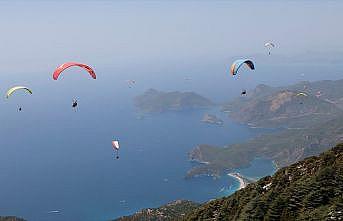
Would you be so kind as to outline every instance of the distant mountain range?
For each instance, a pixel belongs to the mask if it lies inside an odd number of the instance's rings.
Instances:
[[[179,111],[192,109],[207,108],[213,106],[214,104],[212,101],[204,97],[193,92],[180,92],[176,91],[172,92],[164,92],[153,89],[149,89],[143,94],[139,96],[135,97],[134,102],[135,105],[140,111],[148,113],[158,113],[168,111]]]
[[[223,106],[222,110],[229,113],[230,117],[239,122],[248,124],[254,127],[308,127],[334,118],[343,112],[343,80],[335,81],[302,82],[297,84],[285,87],[270,87],[266,85],[259,85],[245,97],[241,97]],[[303,93],[308,96],[298,96],[299,93]]]
[[[178,201],[178,203],[173,203],[154,209],[145,209],[133,215],[116,219],[116,221],[196,221],[205,220],[236,221],[240,220],[244,221],[257,220],[279,221],[302,220],[343,220],[343,144],[338,144],[337,146],[317,156],[312,156],[290,166],[280,169],[272,176],[268,176],[261,179],[236,192],[230,196],[208,202],[201,205],[193,204],[188,201]],[[177,206],[178,210],[174,211],[169,208]]]
[[[224,106],[223,110],[229,112],[231,117],[243,123],[256,126],[262,126],[283,128],[283,130],[276,132],[262,135],[243,143],[230,145],[225,147],[220,147],[204,144],[196,146],[189,154],[189,160],[196,161],[203,163],[192,168],[187,174],[186,178],[202,175],[208,175],[219,176],[222,171],[249,166],[251,161],[257,157],[267,158],[273,160],[278,167],[286,166],[291,164],[306,157],[318,154],[325,150],[336,143],[343,141],[343,112],[341,108],[341,102],[343,99],[343,80],[337,81],[320,81],[311,83],[305,82],[287,87],[274,88],[264,85],[259,85],[248,98],[240,98]],[[298,97],[297,95],[301,91],[306,91],[307,96]]]

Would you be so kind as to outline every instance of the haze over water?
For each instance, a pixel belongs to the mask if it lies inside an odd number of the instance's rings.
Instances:
[[[225,122],[224,127],[210,126],[199,122],[205,111],[195,111],[149,115],[140,121],[137,117],[141,115],[133,108],[132,98],[150,88],[165,90],[194,91],[221,103],[238,96],[242,87],[228,73],[228,67],[235,58],[248,57],[256,61],[256,71],[244,77],[245,87],[251,88],[260,83],[275,85],[284,85],[304,80],[337,79],[342,78],[343,30],[326,25],[342,20],[343,3],[336,1],[324,2],[296,1],[245,1],[215,2],[209,1],[165,2],[103,1],[41,2],[1,1],[0,6],[1,48],[0,61],[0,89],[3,94],[10,87],[17,84],[30,86],[34,92],[32,96],[19,95],[10,100],[1,99],[0,132],[0,215],[18,215],[30,220],[105,220],[134,212],[141,208],[156,206],[179,198],[202,201],[221,196],[220,188],[232,186],[232,192],[238,184],[230,178],[215,180],[208,178],[184,180],[184,176],[191,165],[187,160],[187,152],[198,144],[205,143],[219,145],[242,142],[266,131],[248,128],[234,123],[221,114]],[[53,81],[51,75],[57,65],[70,60],[92,64],[98,75],[98,80],[92,80],[83,72],[74,68],[65,73],[60,81]],[[249,176],[270,174],[273,170],[269,163],[260,162],[263,171],[245,171]],[[111,145],[113,138],[121,140],[120,160],[114,160]],[[277,45],[270,57],[263,46],[266,41],[274,41]],[[80,110],[76,113],[71,110],[71,101],[75,96],[79,99]],[[127,79],[135,79],[137,83],[131,90],[126,83]],[[48,214],[52,210],[61,210],[60,214]],[[17,109],[19,103],[24,110],[18,114]],[[185,77],[192,78],[190,82],[183,81]],[[209,113],[219,112],[215,109]]]

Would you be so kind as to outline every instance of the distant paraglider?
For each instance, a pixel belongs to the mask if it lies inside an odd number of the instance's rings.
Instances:
[[[6,98],[8,98],[15,92],[19,90],[23,90],[29,93],[30,94],[32,94],[32,90],[27,87],[23,86],[17,86],[10,88],[6,93]]]
[[[11,88],[6,92],[6,96],[7,100],[11,95],[12,97],[12,94],[19,90],[22,90],[30,94],[32,94],[32,90],[27,87],[23,86],[16,86]],[[20,107],[19,106],[18,111],[22,111],[22,107]]]
[[[76,113],[77,109],[78,104],[77,99],[73,99],[72,106],[72,107]]]
[[[119,159],[119,147],[120,149],[119,141],[117,140],[113,140],[112,143],[112,147],[113,149],[116,153],[116,159]]]
[[[87,71],[93,79],[96,79],[97,77],[93,69],[89,66],[85,64],[73,62],[66,62],[68,63],[64,63],[57,68],[55,70],[53,74],[53,78],[54,80],[58,80],[62,72],[67,69],[74,66],[80,67]],[[73,99],[72,106],[72,107],[75,111],[76,112],[78,104],[77,99]]]
[[[301,99],[300,104],[303,104],[303,97],[307,97],[308,95],[307,94],[303,92],[300,92],[295,95]]]
[[[136,83],[136,81],[134,80],[128,80],[126,81],[127,83],[129,88],[132,88]]]
[[[308,95],[306,93],[302,92],[299,93],[298,92],[296,96],[303,96],[307,97]]]
[[[241,68],[243,64],[246,64],[251,70],[255,70],[255,66],[253,62],[251,60],[247,59],[239,59],[235,61],[234,61],[231,66],[230,68],[230,72],[232,75],[236,75],[237,74],[239,69]]]
[[[253,62],[251,60],[247,59],[239,59],[235,61],[234,61],[231,66],[230,69],[230,73],[234,76],[238,74],[238,72],[243,65],[246,64],[251,70],[255,70],[255,66]],[[244,88],[241,92],[241,94],[242,96],[247,94],[247,92]]]
[[[271,51],[273,47],[274,49],[275,45],[275,44],[271,42],[268,42],[263,45],[268,49],[268,55],[271,55]]]

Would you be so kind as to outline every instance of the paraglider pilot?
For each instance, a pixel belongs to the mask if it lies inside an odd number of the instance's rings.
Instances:
[[[77,99],[73,99],[72,106],[73,109],[75,109],[75,112],[78,104]]]

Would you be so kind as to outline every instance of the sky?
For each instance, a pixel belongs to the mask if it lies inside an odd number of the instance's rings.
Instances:
[[[329,53],[343,57],[343,31],[338,23],[342,19],[343,2],[337,1],[0,1],[0,25],[1,29],[0,60],[0,72],[4,75],[22,74],[27,73],[34,74],[50,71],[64,61],[70,60],[90,63],[98,67],[112,67],[127,69],[167,68],[171,66],[200,66],[206,63],[216,63],[224,65],[231,62],[233,57],[250,56],[265,53],[264,43],[271,40],[277,44],[276,56],[305,60],[313,54],[317,55],[316,59],[325,61]]]

